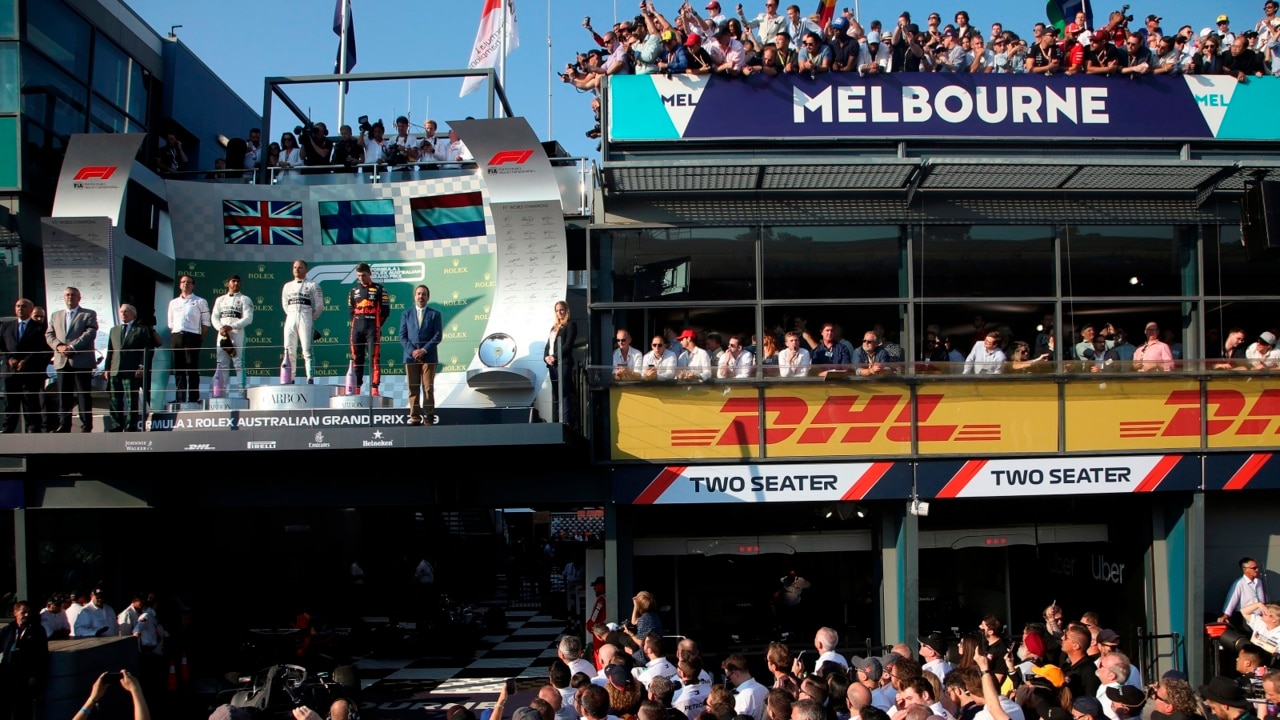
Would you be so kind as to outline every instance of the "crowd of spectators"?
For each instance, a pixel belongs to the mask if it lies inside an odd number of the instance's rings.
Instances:
[[[1148,14],[1141,25],[1120,10],[1109,13],[1105,22],[1091,28],[1086,12],[1080,12],[1062,28],[1040,22],[1024,35],[993,21],[987,34],[973,26],[968,11],[956,11],[953,23],[943,24],[941,15],[933,11],[922,26],[904,11],[889,29],[878,19],[864,24],[847,8],[822,26],[818,15],[804,15],[794,3],[779,13],[779,0],[766,0],[764,11],[749,18],[741,3],[733,16],[724,12],[718,0],[709,1],[702,16],[686,1],[668,18],[649,0],[632,20],[620,21],[602,35],[593,30],[589,17],[583,22],[597,46],[577,56],[560,77],[580,90],[598,93],[602,78],[617,74],[716,75],[721,76],[846,73],[864,76],[895,72],[1079,74],[1115,76],[1154,74],[1195,74],[1230,75],[1239,80],[1280,74],[1280,20],[1277,16],[1277,0],[1266,0],[1262,17],[1247,30],[1232,30],[1230,17],[1218,14],[1213,25],[1197,31],[1189,23],[1167,33],[1158,14]],[[587,135],[599,136],[599,97],[591,102],[598,122]]]
[[[1078,327],[1064,349],[1057,349],[1052,316],[1047,316],[1032,340],[1017,339],[1009,325],[974,318],[973,333],[944,335],[938,326],[930,325],[917,345],[917,357],[909,359],[903,346],[878,323],[863,332],[858,341],[846,339],[839,323],[825,322],[815,332],[803,318],[796,318],[793,329],[773,328],[759,341],[754,334],[725,334],[701,329],[665,330],[649,338],[646,349],[635,348],[628,330],[616,330],[610,366],[614,381],[705,381],[734,378],[883,376],[900,374],[911,368],[917,373],[997,374],[1070,372],[1074,373],[1167,372],[1178,370],[1261,371],[1280,369],[1280,352],[1275,331],[1266,330],[1251,338],[1242,328],[1232,327],[1222,339],[1216,331],[1207,332],[1208,348],[1202,360],[1187,358],[1176,331],[1147,322],[1139,339],[1110,323],[1088,323]]]
[[[663,638],[661,625],[634,613],[628,622],[593,624],[596,641],[589,654],[576,636],[565,636],[534,700],[508,714],[514,690],[504,687],[490,717],[511,717],[521,720],[606,720],[610,718],[641,720],[1135,720],[1145,716],[1159,720],[1254,720],[1274,717],[1280,697],[1280,673],[1271,669],[1272,654],[1251,643],[1234,653],[1235,669],[1197,688],[1183,671],[1171,670],[1144,683],[1140,667],[1125,651],[1137,651],[1137,640],[1101,626],[1097,613],[1086,611],[1078,622],[1064,622],[1063,610],[1055,603],[1044,610],[1044,619],[1009,629],[995,615],[985,615],[975,631],[948,636],[935,632],[920,636],[916,642],[865,648],[859,656],[841,652],[838,631],[824,626],[811,636],[798,634],[769,643],[759,668],[748,653],[732,652],[715,661],[703,655],[695,638]],[[652,600],[644,591],[639,599]]]

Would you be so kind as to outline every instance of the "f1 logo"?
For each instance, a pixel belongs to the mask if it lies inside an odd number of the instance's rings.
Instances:
[[[497,152],[488,163],[489,167],[507,164],[515,164],[520,165],[526,163],[531,157],[534,151],[530,150],[510,150]]]
[[[78,171],[73,180],[79,181],[96,179],[107,180],[113,175],[117,168],[116,166],[85,166]]]

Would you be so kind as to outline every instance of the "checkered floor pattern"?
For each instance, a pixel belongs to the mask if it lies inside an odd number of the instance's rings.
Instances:
[[[371,657],[356,662],[366,697],[377,695],[421,698],[426,695],[439,696],[438,700],[449,702],[446,696],[488,694],[496,696],[507,677],[545,677],[546,669],[556,657],[555,643],[565,630],[565,621],[530,610],[508,610],[507,634],[488,635],[480,638],[472,660],[464,664],[452,657],[427,655],[416,658],[402,659]]]

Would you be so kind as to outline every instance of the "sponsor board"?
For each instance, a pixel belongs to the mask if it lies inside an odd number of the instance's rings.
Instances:
[[[1170,454],[1166,455],[1104,456],[978,459],[960,462],[931,464],[922,462],[919,472],[919,490],[921,497],[940,499],[965,498],[1014,498],[1047,496],[1143,493],[1161,490],[1194,490],[1200,487],[1201,476],[1198,457]]]
[[[911,489],[911,470],[907,463],[875,462],[871,463],[667,466],[655,472],[651,467],[620,470],[624,480],[616,485],[616,497],[619,502],[638,504],[685,504],[852,501],[866,498],[873,493],[878,497],[907,497]]]
[[[764,388],[762,428],[760,391],[754,388],[698,386],[616,387],[611,394],[614,459],[809,457],[911,454],[913,438],[921,455],[1000,452],[1054,452],[1057,448],[1057,388],[1051,384],[922,384],[912,399],[911,388],[900,384],[852,383],[845,385],[783,386]]]

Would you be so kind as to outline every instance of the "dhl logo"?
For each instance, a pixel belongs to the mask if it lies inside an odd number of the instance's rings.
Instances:
[[[764,444],[775,445],[790,441],[803,445],[825,445],[834,439],[841,444],[871,443],[880,435],[892,442],[909,443],[912,438],[910,397],[906,395],[875,395],[864,399],[858,395],[840,395],[827,398],[811,415],[810,403],[801,397],[771,396],[765,399],[764,414],[775,418],[764,430]],[[759,404],[757,398],[729,398],[718,412],[731,417],[724,428],[671,429],[672,447],[753,446],[759,441]],[[928,424],[929,419],[944,399],[942,394],[921,394],[917,396],[917,433],[920,442],[975,441],[1001,441],[1002,426],[998,424]]]
[[[1266,434],[1280,414],[1280,390],[1272,389],[1262,391],[1251,404],[1242,392],[1230,389],[1209,389],[1204,396],[1209,413],[1204,432],[1209,436],[1228,434],[1246,436]],[[1178,390],[1170,393],[1163,404],[1178,408],[1169,420],[1120,421],[1119,426],[1120,438],[1197,437],[1201,434],[1201,393],[1197,390]],[[1270,434],[1280,434],[1279,426]]]

